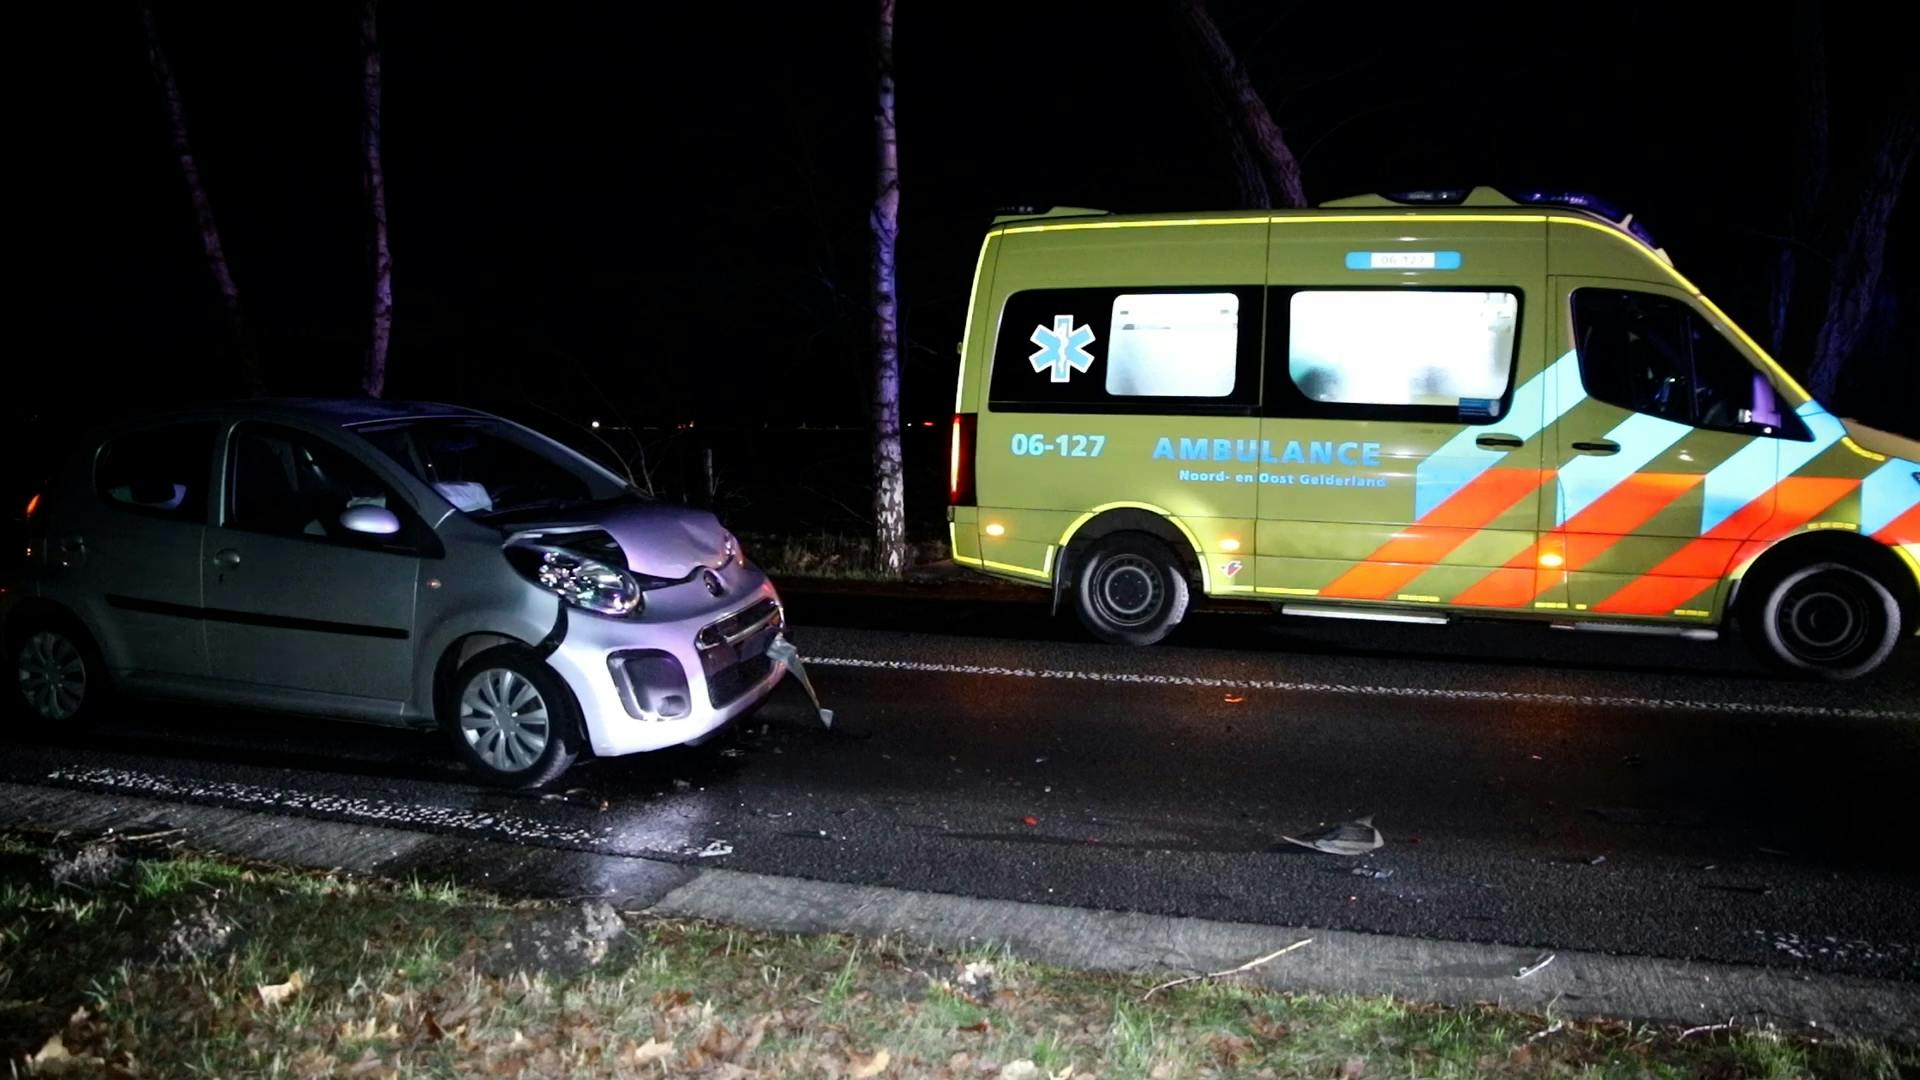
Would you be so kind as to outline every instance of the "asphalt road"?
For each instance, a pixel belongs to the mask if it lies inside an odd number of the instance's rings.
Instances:
[[[567,846],[790,875],[1028,901],[1555,948],[1733,961],[1920,981],[1920,648],[1910,641],[1879,679],[1837,688],[1763,675],[1734,641],[1705,644],[1503,626],[1409,627],[1202,612],[1170,644],[1144,651],[1098,646],[1033,602],[791,593],[797,638],[839,722],[823,731],[790,688],[732,738],[700,748],[584,764],[547,795],[491,792],[466,783],[436,737],[303,719],[126,704],[99,731],[6,750],[0,778],[282,813],[415,826],[520,843]],[[1371,813],[1387,844],[1359,860],[1306,851],[1279,838]]]

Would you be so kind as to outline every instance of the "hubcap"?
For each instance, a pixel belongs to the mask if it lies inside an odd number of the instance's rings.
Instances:
[[[1811,577],[1793,587],[1780,603],[1777,615],[1777,625],[1783,640],[1804,660],[1815,663],[1832,663],[1843,661],[1870,642],[1872,625],[1869,597],[1857,582],[1840,573],[1822,573]]]
[[[1137,626],[1150,621],[1158,613],[1164,593],[1159,567],[1142,556],[1127,554],[1113,557],[1101,568],[1094,592],[1097,604],[1102,614],[1111,621],[1122,626]]]
[[[43,631],[33,635],[24,643],[18,656],[18,676],[20,691],[30,706],[44,719],[59,721],[69,719],[78,712],[84,700],[87,687],[87,673],[84,659],[72,641],[58,633]]]
[[[518,673],[503,667],[478,671],[466,685],[460,700],[460,725],[466,741],[487,765],[502,772],[519,772],[531,767],[544,753],[549,739],[549,719],[546,704],[534,685]]]

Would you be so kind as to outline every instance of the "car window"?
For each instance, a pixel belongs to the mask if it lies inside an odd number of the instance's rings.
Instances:
[[[550,509],[621,496],[625,489],[614,479],[597,475],[579,462],[567,460],[560,452],[531,433],[500,421],[437,418],[360,427],[354,430],[465,513],[483,516],[509,513],[524,509]]]
[[[401,499],[366,466],[323,441],[293,430],[262,424],[238,425],[230,437],[226,527],[258,532],[330,540],[362,546],[391,546],[394,538],[357,532],[343,526],[340,515],[353,506],[385,507],[406,523],[411,516]]]
[[[1581,288],[1572,292],[1571,312],[1582,383],[1591,397],[1615,406],[1689,425],[1748,434],[1781,434],[1794,438],[1807,438],[1803,425],[1794,415],[1779,408],[1770,383],[1711,325],[1683,301],[1662,295],[1620,289]]]
[[[96,454],[94,475],[97,492],[110,504],[156,516],[204,523],[207,506],[207,487],[215,429],[213,422],[180,424],[126,434],[109,439]]]

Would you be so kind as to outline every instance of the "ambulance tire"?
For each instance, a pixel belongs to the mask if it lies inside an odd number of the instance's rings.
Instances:
[[[1765,661],[1789,673],[1837,682],[1859,678],[1879,668],[1897,646],[1902,618],[1896,598],[1880,581],[1852,565],[1830,561],[1810,564],[1779,576],[1756,600],[1746,636]]]
[[[1189,585],[1183,565],[1167,545],[1155,537],[1141,533],[1117,533],[1103,539],[1079,560],[1074,583],[1075,605],[1082,624],[1097,638],[1108,643],[1144,646],[1160,642],[1181,622],[1189,603]]]

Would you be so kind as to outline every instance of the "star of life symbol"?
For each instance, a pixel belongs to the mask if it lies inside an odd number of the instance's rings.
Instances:
[[[1036,373],[1051,370],[1050,382],[1067,384],[1073,371],[1087,372],[1095,358],[1085,350],[1096,338],[1089,325],[1074,326],[1074,316],[1069,315],[1055,315],[1053,328],[1037,325],[1029,340],[1040,347],[1029,359]]]

